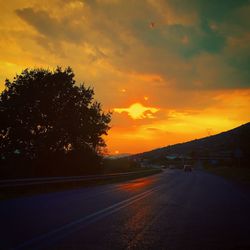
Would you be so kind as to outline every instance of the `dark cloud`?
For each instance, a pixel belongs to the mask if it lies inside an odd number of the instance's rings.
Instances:
[[[221,1],[215,0],[208,0],[210,1],[203,0],[199,0],[197,3],[198,9],[202,21],[205,22],[209,20],[214,20],[220,22],[222,22],[228,19],[236,10],[237,9],[248,4],[249,4],[249,0],[236,0],[238,1],[232,0],[219,0]]]
[[[22,19],[37,30],[39,33],[48,38],[55,40],[64,40],[72,42],[78,42],[83,40],[84,38],[84,34],[82,33],[82,29],[78,29],[81,27],[73,27],[71,22],[69,20],[65,19],[60,20],[50,16],[48,12],[41,10],[37,11],[31,8],[24,8],[22,9],[18,9],[16,10],[16,14]]]
[[[219,22],[228,21],[228,19],[237,9],[250,3],[249,0],[208,0],[167,0],[167,1],[171,7],[175,10],[177,14],[181,15],[185,13],[192,11],[190,10],[194,10],[197,12],[201,22],[202,23],[212,20]]]
[[[199,19],[192,24],[185,25],[181,23],[176,23],[168,25],[163,25],[161,24],[158,26],[156,21],[155,29],[148,29],[148,26],[144,23],[148,20],[136,20],[132,28],[135,36],[148,46],[160,48],[167,53],[169,50],[174,52],[180,56],[188,58],[195,56],[200,53],[204,52],[211,53],[219,53],[225,48],[227,39],[231,34],[230,27],[225,33],[211,27],[211,22],[215,22],[219,25],[225,22],[235,26],[237,31],[241,27],[243,23],[240,16],[235,16],[235,13],[241,8],[247,5],[250,1],[248,0],[241,0],[237,1],[233,0],[208,0],[168,0],[167,2],[169,7],[174,11],[175,15],[180,16],[185,16],[190,12],[195,10]],[[188,36],[188,42],[183,46],[181,40],[183,36]],[[153,13],[149,16],[157,20],[157,13]],[[248,17],[248,24],[250,19]]]
[[[147,129],[146,127],[146,130],[156,132],[160,131],[160,129],[152,127],[148,127]]]
[[[40,35],[36,40],[43,47],[55,52],[62,41],[78,44],[87,43],[91,48],[89,55],[89,60],[92,64],[100,59],[106,60],[117,69],[124,72],[137,72],[141,74],[158,74],[164,80],[163,87],[177,87],[187,89],[208,89],[249,87],[250,78],[249,73],[249,46],[242,47],[233,53],[227,49],[229,45],[228,41],[229,37],[241,36],[248,31],[247,24],[250,20],[247,14],[241,15],[240,10],[250,2],[246,0],[212,0],[208,1],[202,0],[179,0],[157,1],[162,9],[163,16],[168,6],[172,12],[172,16],[177,19],[171,22],[163,22],[164,17],[159,17],[159,12],[151,6],[153,1],[140,1],[136,0],[126,1],[103,1],[85,0],[83,9],[78,10],[77,15],[72,14],[67,17],[56,18],[47,11],[28,8],[15,10],[18,16],[38,31]],[[186,23],[180,17],[187,16],[192,12],[196,13],[195,21]],[[148,26],[151,21],[156,25],[153,29]],[[82,18],[83,14],[87,22],[86,26]]]
[[[162,49],[162,51],[167,53],[169,51],[173,52],[181,57],[190,58],[202,52],[214,53],[218,53],[225,47],[226,37],[223,36],[216,31],[209,30],[205,31],[199,27],[191,26],[186,26],[178,24],[170,25],[163,27],[165,28],[150,30],[146,29],[144,25],[137,24],[137,28],[135,31],[135,35],[147,46],[158,48]],[[183,38],[185,36],[187,40],[184,45]]]

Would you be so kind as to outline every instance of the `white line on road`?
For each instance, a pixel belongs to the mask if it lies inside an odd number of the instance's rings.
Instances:
[[[122,201],[103,209],[84,217],[69,223],[63,226],[44,234],[27,241],[16,247],[13,249],[34,249],[42,248],[46,245],[64,238],[70,234],[91,224],[101,219],[122,209],[129,206],[134,203],[145,198],[154,192],[157,191],[163,187],[163,185],[158,185],[160,186],[155,187],[137,195],[135,195],[127,199]]]

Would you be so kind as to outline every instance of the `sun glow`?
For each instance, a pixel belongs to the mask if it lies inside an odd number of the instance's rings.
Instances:
[[[140,103],[135,103],[127,108],[116,108],[115,107],[114,112],[121,113],[125,112],[133,119],[139,119],[150,118],[154,118],[153,114],[160,110],[158,108],[150,107],[146,107],[144,106]]]

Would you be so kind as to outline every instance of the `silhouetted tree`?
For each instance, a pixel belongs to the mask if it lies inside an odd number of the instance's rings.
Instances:
[[[97,159],[101,149],[106,145],[102,137],[107,134],[109,127],[108,125],[111,119],[111,114],[102,112],[100,103],[93,100],[94,92],[90,87],[86,88],[83,84],[77,86],[74,79],[74,74],[71,68],[62,69],[59,67],[54,71],[39,69],[26,69],[20,75],[16,75],[13,81],[6,80],[5,85],[5,90],[1,93],[0,100],[0,148],[1,160],[7,162],[15,160],[42,162],[41,161],[56,159],[71,160],[82,164],[84,161],[88,162],[92,159]]]

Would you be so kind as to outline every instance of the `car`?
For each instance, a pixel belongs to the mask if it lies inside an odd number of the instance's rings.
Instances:
[[[186,172],[190,172],[194,169],[192,169],[192,165],[184,165],[183,170]]]

